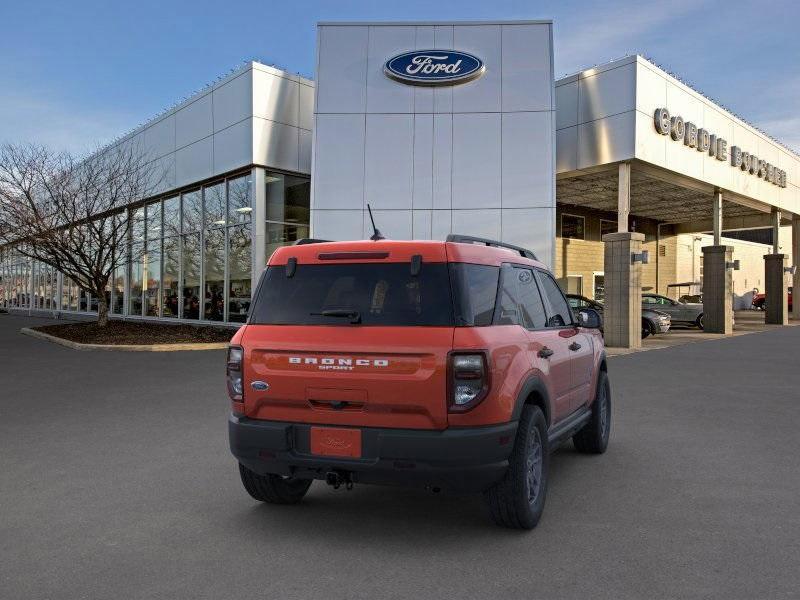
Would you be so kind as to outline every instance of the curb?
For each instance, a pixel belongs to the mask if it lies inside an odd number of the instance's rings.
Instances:
[[[115,351],[144,352],[196,351],[225,349],[229,347],[229,342],[201,343],[148,344],[144,345],[120,344],[87,344],[75,342],[26,327],[20,329],[20,333],[73,349],[85,351],[90,350]]]

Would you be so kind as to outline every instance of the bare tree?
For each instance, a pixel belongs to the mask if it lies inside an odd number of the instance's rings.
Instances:
[[[68,153],[54,151],[39,145],[4,145],[0,150],[0,245],[12,244],[18,253],[53,266],[98,299],[98,325],[105,326],[108,321],[108,305],[106,288],[115,269],[140,258],[143,244],[129,245],[133,224],[127,216],[125,207],[153,195],[159,188],[164,174],[132,143],[122,143],[110,148],[101,150],[86,159],[78,159]]]

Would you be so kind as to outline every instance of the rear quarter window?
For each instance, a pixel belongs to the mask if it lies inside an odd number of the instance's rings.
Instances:
[[[450,263],[450,270],[451,283],[453,291],[455,319],[455,324],[462,326],[487,326],[492,324],[498,292],[499,275],[500,271],[499,267],[464,263]]]

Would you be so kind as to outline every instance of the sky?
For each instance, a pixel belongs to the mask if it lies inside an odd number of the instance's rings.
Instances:
[[[140,0],[135,1],[0,1],[0,142],[35,142],[80,153],[107,142],[142,123],[248,60],[256,60],[313,78],[317,21],[553,19],[556,77],[631,54],[643,54],[702,93],[800,153],[800,1],[780,0],[774,2],[679,0],[650,3],[633,0],[539,2],[516,0],[405,1],[365,0],[160,1]]]

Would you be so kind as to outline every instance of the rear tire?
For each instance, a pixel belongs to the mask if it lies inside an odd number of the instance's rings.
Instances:
[[[242,483],[245,489],[252,498],[264,502],[274,504],[295,504],[301,501],[310,487],[312,480],[305,479],[285,478],[278,475],[270,474],[262,476],[239,464],[239,470]]]
[[[527,404],[523,409],[509,463],[509,467],[503,479],[483,494],[494,523],[504,527],[522,529],[532,529],[537,525],[543,513],[546,497],[549,466],[549,453],[546,421],[541,409]]]
[[[611,423],[611,399],[609,379],[605,371],[601,371],[598,380],[596,396],[592,406],[591,417],[584,427],[572,437],[575,448],[580,452],[590,454],[601,454],[605,452],[609,442]]]

